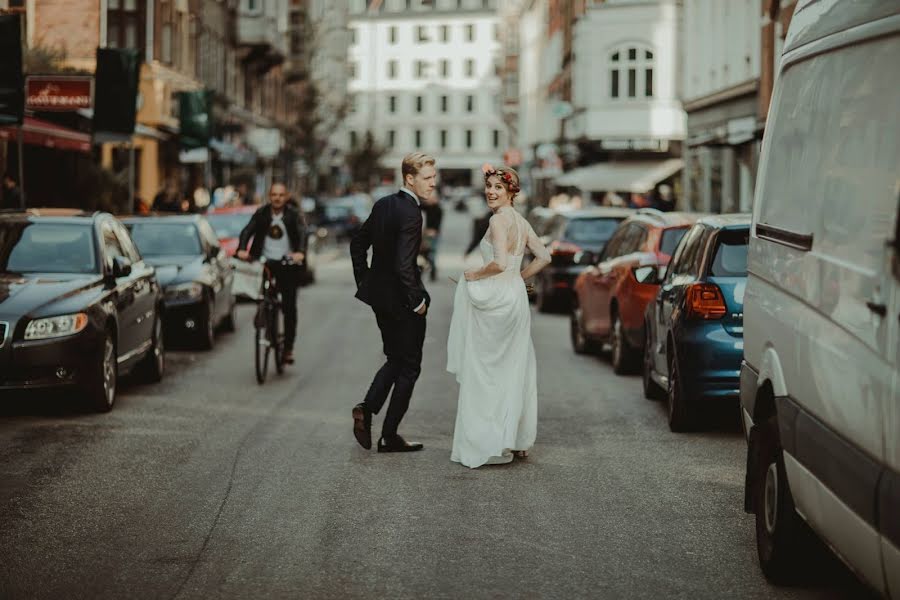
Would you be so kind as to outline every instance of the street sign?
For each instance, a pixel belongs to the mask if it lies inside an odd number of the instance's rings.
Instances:
[[[88,109],[92,107],[93,84],[93,76],[28,76],[26,80],[26,108],[35,111],[71,112],[83,109]]]

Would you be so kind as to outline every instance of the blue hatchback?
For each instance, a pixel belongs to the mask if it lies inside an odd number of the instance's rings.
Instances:
[[[648,305],[645,324],[646,338],[643,375],[645,395],[649,398],[667,398],[669,427],[673,432],[691,429],[702,401],[737,401],[739,397],[740,366],[743,354],[743,302],[747,272],[747,248],[751,218],[748,213],[704,217],[697,222],[679,244],[662,282],[656,300]]]

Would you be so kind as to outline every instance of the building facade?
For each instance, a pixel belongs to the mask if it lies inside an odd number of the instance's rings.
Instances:
[[[496,2],[492,0],[386,0],[382,3],[351,0],[349,57],[351,106],[346,123],[347,146],[353,148],[368,131],[388,150],[382,162],[384,183],[400,182],[399,168],[402,156],[416,149],[436,155],[442,184],[448,186],[481,186],[481,165],[487,162],[500,164],[507,145],[507,134],[500,108],[500,79],[497,65],[501,57],[500,30]]]
[[[628,202],[634,194],[648,195],[660,182],[672,182],[681,165],[679,158],[686,131],[684,114],[679,97],[679,33],[680,3],[676,0],[637,1],[619,0],[536,0],[524,3],[520,14],[519,99],[519,140],[528,150],[535,192],[543,203],[555,191],[566,188],[600,203],[611,195]]]
[[[140,73],[135,137],[135,196],[148,204],[169,183],[187,194],[197,186],[212,188],[229,183],[234,172],[263,173],[256,186],[258,192],[274,177],[285,178],[290,172],[283,139],[295,120],[297,103],[286,86],[282,65],[287,54],[289,28],[287,0],[0,0],[0,4],[18,3],[25,14],[25,44],[30,51],[40,48],[63,51],[66,67],[94,74],[96,47],[140,49],[143,60]],[[212,97],[213,137],[205,155],[187,155],[179,150],[178,92],[208,89]],[[105,144],[94,150],[102,166],[118,174],[128,166],[121,146]]]
[[[688,130],[683,177],[685,208],[705,212],[745,212],[752,208],[758,157],[778,62],[795,0],[685,0],[683,16],[684,44],[683,102],[688,116]]]

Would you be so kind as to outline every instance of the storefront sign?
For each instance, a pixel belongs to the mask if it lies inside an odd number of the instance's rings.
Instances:
[[[75,111],[81,109],[92,108],[93,77],[87,76],[29,76],[26,80],[26,108],[35,111]]]

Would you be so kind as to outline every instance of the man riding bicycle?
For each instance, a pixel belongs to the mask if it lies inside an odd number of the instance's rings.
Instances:
[[[264,256],[275,279],[278,290],[281,295],[285,329],[284,348],[284,363],[293,364],[293,348],[297,327],[297,290],[299,283],[299,265],[303,262],[307,249],[307,236],[305,223],[299,210],[288,204],[289,195],[285,184],[276,181],[270,187],[268,204],[262,206],[254,213],[246,227],[240,232],[237,257],[242,260],[258,260]],[[288,265],[280,263],[284,257],[288,257],[292,264]],[[245,250],[252,237],[252,241],[249,251]]]

